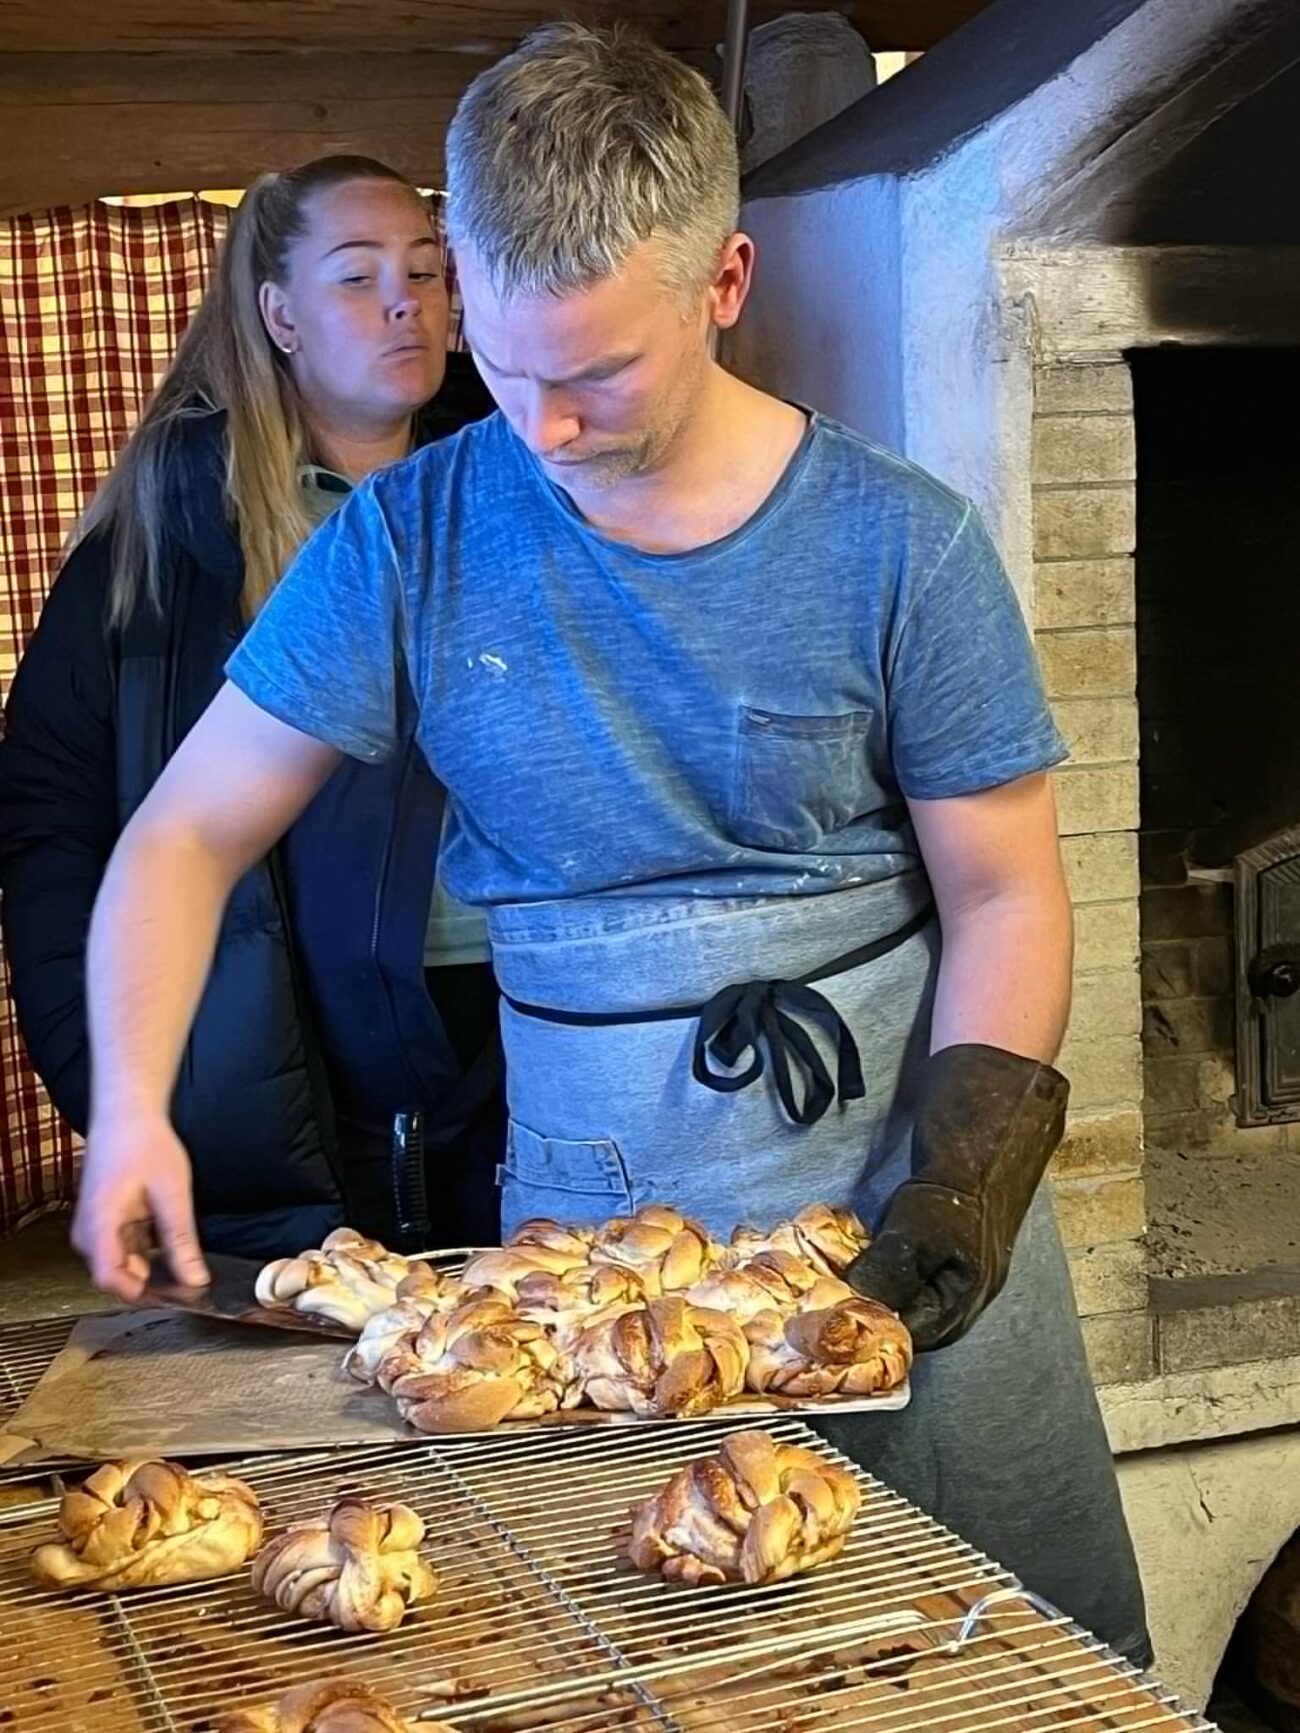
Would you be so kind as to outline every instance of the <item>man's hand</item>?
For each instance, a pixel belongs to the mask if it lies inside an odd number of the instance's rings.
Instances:
[[[844,1274],[852,1288],[897,1310],[921,1352],[944,1347],[965,1333],[1006,1282],[1016,1236],[1048,1163],[1063,1134],[1069,1084],[1054,1068],[992,1046],[966,1045],[943,1049],[930,1058],[923,1076],[913,1140],[912,1175],[892,1196],[875,1237]]]
[[[209,1280],[198,1241],[193,1211],[191,1170],[188,1155],[165,1116],[143,1115],[128,1117],[117,1116],[90,1126],[77,1203],[70,1236],[73,1246],[85,1257],[96,1285],[129,1301],[137,1299],[146,1284],[149,1267],[148,1251],[155,1239],[166,1253],[175,1280],[182,1285],[202,1285]]]

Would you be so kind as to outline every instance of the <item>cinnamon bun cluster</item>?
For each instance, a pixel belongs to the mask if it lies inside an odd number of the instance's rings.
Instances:
[[[839,1275],[866,1242],[866,1232],[853,1213],[815,1204],[767,1232],[739,1227],[724,1246],[707,1229],[667,1206],[651,1206],[592,1230],[539,1219],[524,1224],[505,1246],[478,1254],[454,1277],[416,1265],[398,1282],[390,1304],[373,1313],[344,1362],[351,1375],[390,1393],[406,1421],[426,1432],[471,1431],[584,1405],[650,1417],[700,1414],[745,1393],[803,1398],[886,1393],[908,1377],[911,1341],[899,1318],[882,1306],[855,1294]]]

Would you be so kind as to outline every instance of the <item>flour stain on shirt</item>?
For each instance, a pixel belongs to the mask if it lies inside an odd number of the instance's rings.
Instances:
[[[508,673],[508,663],[501,657],[491,652],[481,652],[478,658],[478,664],[499,678]]]

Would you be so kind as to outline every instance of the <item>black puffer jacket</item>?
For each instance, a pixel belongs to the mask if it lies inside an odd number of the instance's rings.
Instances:
[[[384,766],[344,763],[275,854],[239,881],[225,916],[214,966],[187,1046],[173,1102],[173,1120],[192,1157],[201,1235],[209,1247],[265,1257],[311,1245],[346,1216],[376,1232],[373,1183],[354,1189],[354,1176],[386,1161],[395,1111],[433,1111],[456,1094],[460,1069],[423,983],[423,947],[444,799],[412,740]],[[189,420],[176,472],[165,612],[141,608],[121,632],[105,631],[109,549],[101,538],[78,546],[58,576],[11,688],[0,755],[0,884],[4,930],[19,1018],[32,1060],[60,1111],[81,1131],[88,1118],[89,1066],[84,993],[84,949],[91,910],[116,837],[221,683],[223,664],[241,633],[242,554],[222,509],[223,416]],[[450,357],[449,384],[420,428],[424,438],[440,436],[492,407],[467,357]]]

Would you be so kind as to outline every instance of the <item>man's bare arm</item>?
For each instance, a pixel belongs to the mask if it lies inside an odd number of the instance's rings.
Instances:
[[[145,1267],[132,1242],[151,1221],[157,1227],[179,1279],[203,1279],[193,1220],[188,1161],[169,1124],[168,1106],[189,1029],[210,968],[224,906],[237,879],[270,849],[315,795],[339,762],[338,752],[271,717],[227,684],[191,731],[119,839],[95,905],[88,946],[87,987],[92,1063],[91,1123],[72,1240],[88,1259],[97,1282],[131,1298],[141,1287]]]
[[[1048,776],[1042,772],[972,796],[909,803],[914,826],[934,890],[942,927],[943,949],[932,1024],[932,1051],[965,1043],[980,1043],[1051,1064],[1059,1049],[1069,1015],[1073,946],[1072,912],[1060,856],[1054,798]]]

